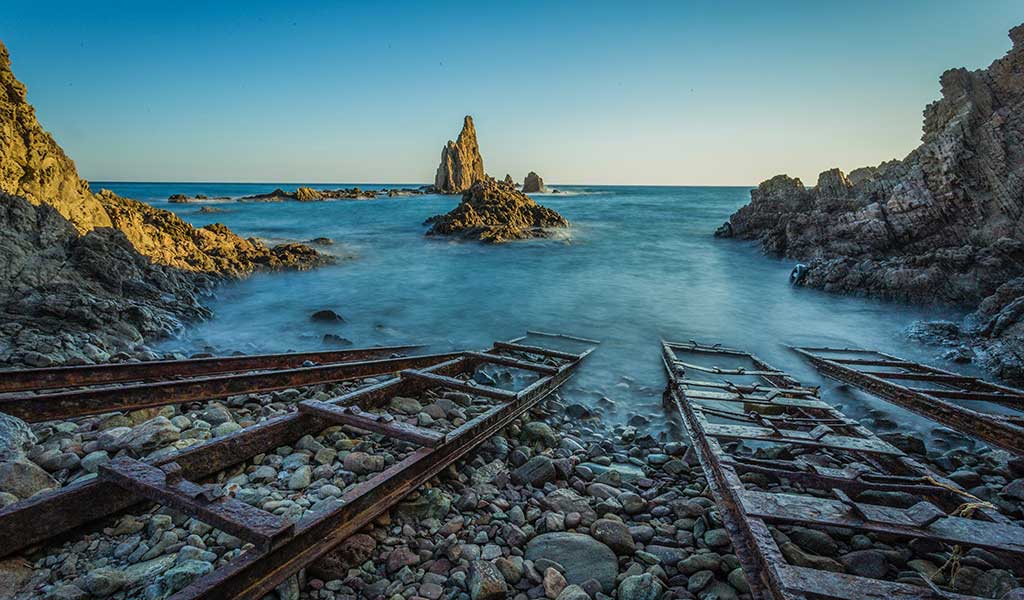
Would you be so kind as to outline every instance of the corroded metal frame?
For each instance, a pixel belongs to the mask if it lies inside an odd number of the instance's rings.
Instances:
[[[901,452],[820,399],[817,388],[807,388],[750,353],[718,346],[662,341],[662,360],[669,380],[664,398],[678,411],[719,512],[745,574],[754,600],[792,600],[833,599],[838,600],[936,598],[963,600],[975,597],[919,586],[812,569],[789,564],[769,528],[771,523],[838,527],[976,546],[1024,560],[1024,528],[1012,525],[1002,514],[980,508],[973,519],[952,515],[966,494],[957,486]],[[720,443],[719,439],[760,441],[786,445],[812,437],[835,457],[850,457],[846,468],[826,468],[799,460],[762,460],[740,455]],[[759,379],[757,383],[745,385],[689,379],[687,363],[678,358],[676,350],[709,356],[728,356],[748,359],[756,369],[742,373]],[[883,507],[852,500],[849,495],[868,490],[903,491],[919,495],[923,501],[907,509]],[[812,489],[816,494],[779,493],[748,489],[739,476],[750,471],[801,484],[803,490]],[[756,422],[759,426],[743,433],[714,427],[711,418]],[[729,406],[742,403],[742,412],[719,410],[714,404]],[[844,443],[836,443],[835,430],[841,431]],[[793,435],[793,427],[802,430],[803,436]],[[696,369],[700,377],[710,370]],[[858,439],[854,447],[844,441]]]
[[[954,373],[872,350],[818,347],[792,347],[823,374],[831,378],[857,387],[871,394],[963,433],[1018,455],[1024,456],[1024,415],[1007,415],[978,411],[960,403],[981,401],[990,402],[1019,411],[1024,410],[1024,391],[972,377]],[[904,385],[899,381],[922,381],[940,385],[942,389],[928,389]],[[825,353],[838,354],[859,354],[866,358],[826,357]],[[877,367],[897,369],[893,371],[877,371]],[[873,366],[875,370],[864,370]]]
[[[172,599],[260,599],[367,524],[432,477],[501,430],[560,387],[596,347],[592,340],[530,331],[530,335],[560,337],[588,345],[585,351],[574,353],[533,346],[517,346],[526,336],[495,345],[484,353],[461,353],[455,358],[420,369],[401,371],[398,377],[345,394],[326,402],[303,401],[294,412],[151,462],[118,459],[105,467],[96,480],[41,494],[0,510],[0,556],[5,556],[115,514],[139,502],[152,501],[173,507],[210,524],[228,527],[232,534],[255,543],[238,557],[174,594]],[[295,522],[282,522],[270,514],[215,495],[202,481],[254,456],[291,443],[309,433],[346,420],[348,425],[389,433],[419,447],[387,470],[354,487],[341,498],[341,505],[328,511],[313,511]],[[454,381],[496,399],[493,408],[445,434],[387,422],[364,412],[385,405],[391,397],[415,394],[434,387],[448,388]],[[454,378],[491,362],[489,356],[515,359],[516,367],[536,372],[539,378],[516,392],[473,386]]]

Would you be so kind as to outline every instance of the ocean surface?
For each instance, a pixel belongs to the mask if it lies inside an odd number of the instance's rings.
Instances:
[[[299,184],[93,183],[94,190],[102,187],[174,212],[197,227],[219,221],[240,234],[275,243],[329,237],[336,243],[323,249],[340,257],[338,264],[312,271],[262,274],[221,287],[209,303],[216,316],[159,345],[164,350],[254,353],[324,349],[323,335],[334,332],[357,345],[425,343],[433,350],[486,348],[491,340],[512,338],[532,329],[569,333],[602,340],[600,347],[565,388],[566,399],[591,404],[604,395],[618,406],[604,418],[622,421],[637,413],[665,423],[660,396],[665,384],[658,340],[698,341],[748,349],[809,385],[822,385],[828,399],[856,418],[885,417],[902,427],[929,432],[934,426],[869,396],[824,379],[785,346],[790,344],[872,348],[962,371],[937,359],[938,350],[918,346],[906,338],[903,330],[916,319],[956,317],[948,311],[916,308],[864,298],[836,296],[787,284],[794,262],[764,256],[754,244],[713,238],[713,230],[750,199],[748,187],[653,187],[553,186],[566,193],[534,196],[537,201],[562,213],[573,225],[560,239],[518,242],[495,246],[425,237],[424,219],[454,208],[459,198],[432,195],[360,201],[258,203],[216,202],[223,213],[202,215],[199,204],[168,204],[170,194],[240,197],[281,188],[292,190]],[[311,322],[310,315],[320,309],[334,309],[348,321],[337,325]],[[310,187],[380,189],[371,184],[329,184]]]

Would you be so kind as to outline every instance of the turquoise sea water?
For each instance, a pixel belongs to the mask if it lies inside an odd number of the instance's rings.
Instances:
[[[640,187],[556,186],[567,194],[536,196],[538,201],[562,213],[574,225],[564,238],[491,246],[424,237],[424,219],[455,207],[459,198],[430,195],[368,201],[257,203],[219,202],[224,214],[200,214],[198,204],[169,204],[165,198],[175,193],[238,197],[279,188],[294,189],[296,184],[93,183],[172,211],[197,226],[220,221],[240,234],[274,242],[329,237],[336,242],[326,250],[347,257],[335,265],[308,272],[263,274],[221,287],[210,303],[216,317],[191,327],[182,338],[162,343],[163,349],[262,352],[322,349],[324,333],[335,333],[362,345],[422,342],[437,348],[484,348],[491,340],[515,337],[529,328],[572,333],[604,341],[566,391],[570,399],[589,403],[604,395],[618,402],[620,419],[635,413],[659,416],[663,384],[658,339],[695,340],[749,349],[808,384],[823,384],[856,417],[874,408],[914,427],[928,427],[882,403],[823,380],[784,345],[795,344],[869,347],[935,363],[936,350],[915,346],[901,333],[914,319],[948,317],[947,313],[790,287],[786,279],[794,263],[764,256],[753,244],[713,238],[713,230],[749,198],[749,187]],[[348,323],[330,326],[310,321],[311,312],[334,308]],[[319,188],[351,187],[356,184],[330,184]],[[381,187],[360,183],[363,190]]]

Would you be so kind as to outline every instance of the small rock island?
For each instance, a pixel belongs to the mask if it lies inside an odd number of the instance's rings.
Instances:
[[[435,177],[434,192],[441,194],[457,194],[465,192],[477,181],[485,177],[483,162],[476,136],[474,124],[471,116],[467,115],[464,119],[463,127],[456,141],[449,140],[442,149],[440,162]]]
[[[447,235],[493,243],[499,243],[515,240],[544,237],[549,237],[551,229],[568,227],[569,223],[564,217],[555,211],[540,205],[510,184],[486,176],[476,182],[465,192],[459,205],[449,213],[432,217],[425,222],[432,226],[426,235]]]

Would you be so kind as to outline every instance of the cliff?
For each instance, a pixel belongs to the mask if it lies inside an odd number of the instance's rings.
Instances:
[[[425,222],[432,226],[426,235],[448,235],[494,243],[538,237],[547,237],[551,228],[569,227],[568,221],[554,210],[541,206],[510,184],[487,177],[479,180],[465,192],[459,205],[447,214],[434,216]]]
[[[436,173],[434,186],[436,193],[449,194],[456,194],[464,192],[477,181],[484,178],[483,160],[481,156],[472,117],[467,115],[464,120],[464,125],[456,141],[449,140],[442,149],[440,163]]]
[[[802,284],[835,292],[863,294],[919,303],[938,302],[982,310],[965,323],[963,337],[975,348],[978,360],[1006,378],[1023,379],[1024,371],[1015,352],[1024,349],[1016,324],[1018,309],[1006,314],[1003,309],[1023,299],[1024,255],[1024,142],[1024,27],[1011,29],[1012,50],[983,70],[950,69],[940,76],[942,98],[925,107],[922,143],[905,158],[844,173],[835,168],[821,174],[814,188],[806,188],[800,180],[782,174],[760,184],[751,194],[751,203],[737,211],[717,232],[718,236],[757,240],[765,251],[807,262],[808,268]],[[1001,327],[987,326],[990,319],[1003,314]]]
[[[329,259],[302,244],[286,244],[270,248],[256,239],[243,239],[219,223],[196,229],[170,212],[102,190],[94,194],[86,181],[79,178],[74,163],[39,123],[27,98],[25,86],[14,76],[6,47],[0,42],[0,286],[0,362],[20,362],[40,366],[59,362],[106,360],[111,352],[129,349],[147,339],[179,330],[183,321],[205,317],[210,313],[196,300],[219,278],[245,276],[258,269],[311,268]]]

